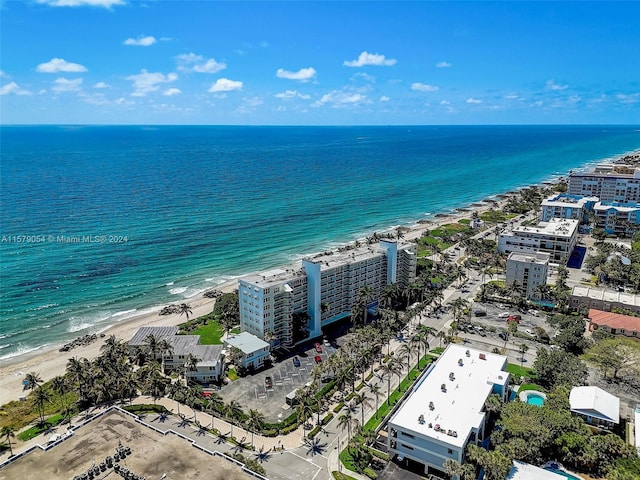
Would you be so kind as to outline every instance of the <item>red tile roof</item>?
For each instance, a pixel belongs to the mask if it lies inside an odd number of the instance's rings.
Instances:
[[[592,323],[599,325],[604,325],[610,328],[617,329],[624,329],[625,331],[636,331],[640,332],[640,318],[609,312],[594,309],[590,309],[588,316]]]

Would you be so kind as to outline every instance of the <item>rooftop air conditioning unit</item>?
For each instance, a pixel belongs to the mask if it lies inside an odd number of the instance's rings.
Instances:
[[[429,408],[430,410],[434,410],[435,407],[433,401],[430,401],[429,404]]]
[[[443,383],[441,386],[441,391],[446,393],[447,389],[446,386],[447,385]]]
[[[461,366],[463,366],[463,361],[461,357],[458,361],[458,365]]]
[[[466,356],[469,357],[470,357],[470,351],[468,350],[466,350]]]
[[[484,353],[480,353],[479,355],[479,359],[484,360],[486,360],[486,355]]]

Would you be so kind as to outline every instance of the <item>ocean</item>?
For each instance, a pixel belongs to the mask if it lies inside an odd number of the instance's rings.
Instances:
[[[323,251],[397,225],[409,225],[504,192],[563,175],[573,169],[640,148],[640,131],[637,126],[423,126],[391,127],[231,127],[209,126],[0,126],[1,151],[0,186],[0,362],[89,333],[96,332],[133,315],[151,311],[172,302],[181,302],[241,275],[289,263],[313,252]]]

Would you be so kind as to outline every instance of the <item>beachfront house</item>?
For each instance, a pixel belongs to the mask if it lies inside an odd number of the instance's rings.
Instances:
[[[609,429],[619,423],[619,419],[620,403],[619,398],[596,386],[582,386],[572,388],[569,398],[570,411],[583,418],[588,425],[601,429]]]
[[[153,356],[158,360],[164,361],[165,371],[182,371],[188,380],[194,381],[206,385],[213,383],[218,383],[225,374],[225,363],[221,345],[200,345],[200,335],[178,335],[179,329],[176,325],[167,327],[142,327],[136,332],[128,343],[131,353],[137,348],[149,348],[149,337],[153,336],[157,342],[164,340],[172,347],[164,351],[156,350]],[[190,357],[196,360],[194,365],[188,365]]]
[[[520,286],[526,298],[539,299],[538,290],[538,286],[547,284],[547,278],[550,255],[543,252],[529,253],[511,252],[508,257],[506,267],[505,284],[510,285],[515,284]]]
[[[616,313],[602,311],[595,309],[590,309],[588,314],[589,322],[589,330],[593,331],[601,329],[613,335],[630,337],[631,338],[640,339],[640,318]]]
[[[393,240],[381,240],[378,245],[368,245],[323,253],[303,259],[301,268],[276,269],[243,277],[239,280],[239,305],[242,331],[250,333],[270,342],[274,346],[290,346],[306,339],[321,336],[323,327],[351,315],[351,309],[363,287],[371,287],[372,293],[368,306],[372,312],[376,310],[379,296],[385,286],[396,282],[401,287],[406,287],[415,279],[417,263],[415,244],[397,242]]]
[[[588,308],[609,312],[615,309],[628,310],[640,314],[640,296],[626,292],[621,292],[603,289],[591,288],[584,286],[575,286],[572,291],[569,301],[570,306],[575,309]]]
[[[493,393],[498,394],[505,402],[508,397],[509,374],[506,370],[507,357],[455,344],[450,344],[436,362],[423,375],[414,386],[411,392],[389,420],[387,430],[388,454],[400,462],[442,478],[449,478],[445,472],[444,463],[449,459],[463,463],[465,449],[469,443],[480,445],[485,438],[485,425],[486,421],[485,400]]]
[[[243,332],[239,334],[231,334],[224,340],[225,354],[228,358],[232,359],[235,364],[242,368],[250,370],[256,370],[263,367],[266,359],[270,357],[270,345],[266,342],[258,337],[247,332]]]
[[[498,252],[503,253],[520,252],[518,253],[531,253],[544,252],[550,254],[549,265],[565,265],[571,254],[577,242],[579,221],[574,219],[551,218],[548,222],[541,222],[534,226],[523,226],[509,227],[500,233],[498,241]]]

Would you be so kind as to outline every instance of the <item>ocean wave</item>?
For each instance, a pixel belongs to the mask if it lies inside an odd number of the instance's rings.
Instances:
[[[171,289],[170,288],[169,293],[175,295],[179,295],[187,291],[188,287],[177,287],[175,288]]]
[[[47,304],[32,308],[29,308],[24,311],[28,312],[33,312],[51,308],[56,307],[60,306],[59,305],[58,303],[54,303],[50,304]]]
[[[10,353],[0,356],[0,360],[5,360],[34,352],[39,350],[49,345],[48,344],[45,344],[35,347],[20,346],[18,349]]]
[[[128,316],[133,313],[137,311],[138,310],[134,308],[134,309],[119,311],[113,314],[112,317]]]
[[[97,312],[95,314],[77,317],[73,317],[69,318],[69,327],[65,330],[69,333],[73,333],[84,330],[90,329],[94,327],[98,324],[112,318],[111,312]]]
[[[13,345],[14,344],[10,343],[5,345],[0,345],[0,350],[5,349],[3,348],[7,348]]]
[[[166,286],[170,286],[174,285],[174,282],[170,282],[165,284]]]

